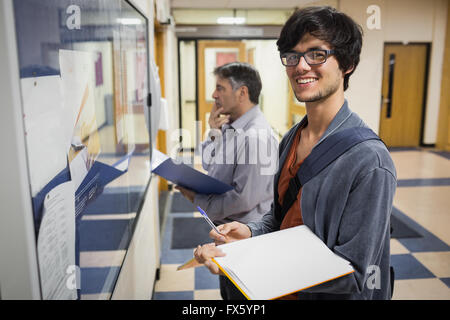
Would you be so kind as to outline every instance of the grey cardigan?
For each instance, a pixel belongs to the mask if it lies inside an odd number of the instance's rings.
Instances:
[[[396,185],[396,170],[388,151],[382,142],[375,140],[368,140],[357,145],[345,153],[302,187],[301,210],[304,224],[310,228],[331,250],[351,263],[356,272],[351,274],[302,291],[298,294],[300,299],[390,299],[391,288],[390,281],[390,218]],[[347,101],[343,105],[316,146],[322,142],[331,134],[350,127],[366,127],[363,121],[348,108]],[[279,206],[272,204],[270,211],[264,215],[261,221],[248,223],[253,236],[279,230],[282,219]],[[274,179],[274,202],[278,201],[278,183],[281,171],[298,128],[308,120],[306,116],[302,121],[293,127],[283,138],[279,147],[280,165]],[[277,274],[267,282],[276,281]]]

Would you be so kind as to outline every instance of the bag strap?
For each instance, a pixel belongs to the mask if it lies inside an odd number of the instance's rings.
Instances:
[[[362,127],[352,127],[338,132],[330,136],[317,146],[312,151],[304,161],[294,177],[290,179],[288,188],[284,197],[283,204],[281,208],[281,220],[296,200],[300,188],[343,154],[354,146],[366,140],[381,140],[371,129]]]

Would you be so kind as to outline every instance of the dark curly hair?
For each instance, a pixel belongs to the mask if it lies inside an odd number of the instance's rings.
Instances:
[[[359,63],[362,44],[362,28],[351,18],[345,14],[329,6],[324,6],[320,7],[308,7],[295,11],[287,21],[283,27],[277,42],[278,49],[280,53],[284,53],[294,48],[304,35],[308,33],[317,38],[330,44],[335,53],[334,54],[339,64],[340,69],[344,72],[353,68],[353,70],[344,76],[344,91],[348,88],[349,78],[356,68]]]
[[[239,62],[233,62],[217,67],[214,71],[214,75],[218,76],[221,78],[229,80],[233,90],[236,90],[242,86],[246,86],[248,89],[249,99],[253,104],[258,104],[260,94],[262,87],[260,76],[257,70],[251,65],[247,63]]]

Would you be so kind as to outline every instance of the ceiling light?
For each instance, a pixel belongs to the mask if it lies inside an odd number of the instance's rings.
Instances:
[[[120,18],[116,20],[118,21],[117,22],[124,25],[138,25],[142,24],[142,23],[141,19],[135,18]]]
[[[246,22],[246,18],[244,17],[220,17],[217,19],[217,23],[220,24],[243,24]]]

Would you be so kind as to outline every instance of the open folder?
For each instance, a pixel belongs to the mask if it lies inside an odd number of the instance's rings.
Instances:
[[[350,274],[354,271],[350,263],[333,252],[305,225],[295,227],[225,244],[218,246],[227,256],[213,258],[213,260],[225,274],[247,298],[259,300],[274,299]]]
[[[180,186],[185,187],[201,194],[221,194],[233,189],[233,187],[201,172],[183,163],[177,164],[171,158],[157,150],[153,148],[152,157],[152,172]]]

